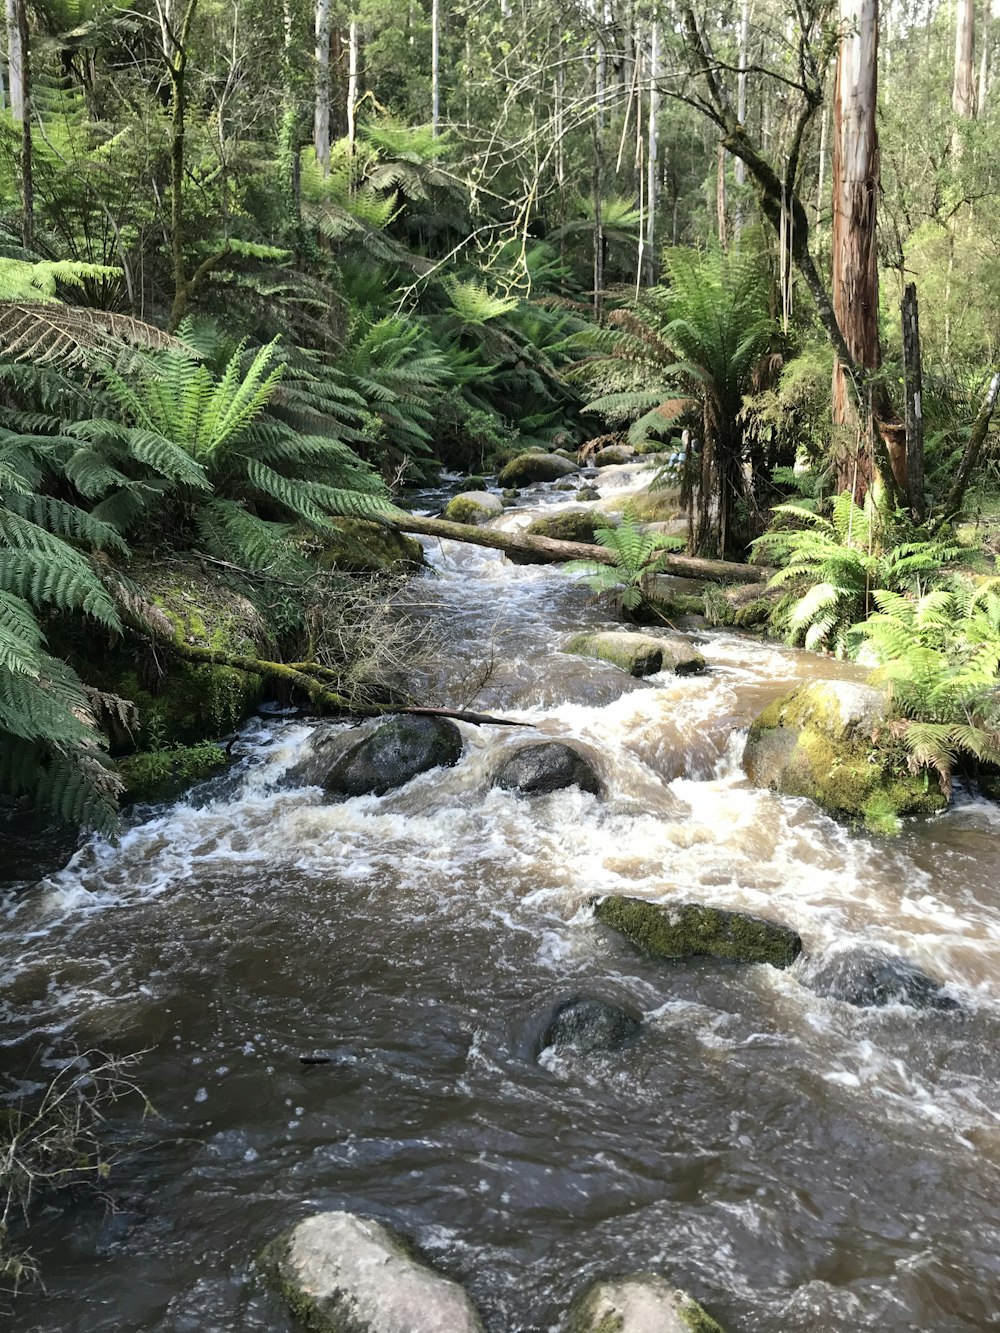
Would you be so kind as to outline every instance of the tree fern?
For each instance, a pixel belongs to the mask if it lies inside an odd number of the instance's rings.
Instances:
[[[642,585],[644,578],[662,571],[666,553],[684,546],[679,539],[644,530],[636,521],[630,510],[625,508],[620,525],[599,527],[595,532],[595,541],[614,555],[614,565],[608,565],[590,561],[574,561],[565,566],[566,570],[585,573],[592,588],[599,594],[610,594],[625,611],[635,611],[643,602]]]

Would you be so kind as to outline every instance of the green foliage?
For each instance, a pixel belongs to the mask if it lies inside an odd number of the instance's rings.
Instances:
[[[899,729],[914,767],[930,766],[939,772],[947,787],[955,767],[964,757],[993,764],[1000,764],[1000,701],[997,697],[997,677],[1000,666],[1000,579],[978,584],[958,580],[914,598],[880,588],[872,594],[877,611],[851,630],[855,640],[864,646],[864,655],[878,664],[874,679],[888,685],[894,708],[903,717]]]
[[[782,566],[769,582],[772,587],[799,585],[799,597],[789,605],[780,603],[780,625],[791,643],[802,642],[809,649],[828,649],[843,657],[849,654],[851,627],[869,611],[876,589],[919,595],[947,564],[969,555],[968,550],[942,538],[929,539],[905,530],[901,524],[891,522],[873,486],[860,507],[848,492],[834,498],[828,518],[803,503],[782,504],[773,509],[778,524],[754,543],[754,555],[778,562]]]
[[[684,543],[676,538],[646,531],[637,523],[633,514],[627,508],[618,527],[607,526],[596,528],[594,541],[614,555],[614,563],[609,565],[588,561],[575,561],[565,566],[566,570],[585,573],[592,588],[597,594],[610,594],[623,610],[631,612],[639,608],[644,600],[642,585],[644,578],[663,571],[666,553],[683,548]]]

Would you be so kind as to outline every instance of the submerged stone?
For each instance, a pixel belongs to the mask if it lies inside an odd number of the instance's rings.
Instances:
[[[498,480],[501,487],[519,487],[538,482],[551,482],[579,472],[577,464],[569,459],[555,454],[547,454],[539,452],[528,452],[511,459],[500,472]]]
[[[578,996],[559,1004],[541,1038],[540,1049],[570,1049],[586,1053],[597,1051],[616,1049],[635,1036],[641,1030],[642,1018],[637,1011],[591,996]]]
[[[549,741],[530,745],[516,751],[502,762],[494,776],[492,785],[530,795],[545,794],[575,785],[587,792],[598,794],[601,789],[600,781],[587,759],[574,748],[561,742]]]
[[[458,495],[449,501],[443,512],[443,518],[449,521],[470,525],[481,524],[498,515],[504,510],[501,498],[487,491],[470,491]]]
[[[576,636],[567,643],[565,652],[595,658],[616,666],[634,676],[640,677],[667,670],[679,675],[696,674],[705,670],[704,657],[684,639],[652,636],[623,631],[610,632]]]
[[[448,719],[419,716],[400,716],[382,724],[370,735],[347,751],[329,772],[322,784],[327,794],[352,797],[370,794],[381,795],[408,782],[420,774],[440,766],[454,766],[462,755],[463,743],[459,728]]]
[[[919,1009],[955,1010],[960,1007],[957,1001],[943,992],[942,986],[906,957],[881,949],[862,946],[843,950],[814,966],[806,964],[802,976],[803,984],[822,997],[840,1001],[856,1007],[878,1007],[899,1004]]]
[[[688,1294],[674,1287],[663,1278],[651,1273],[639,1273],[597,1282],[571,1306],[566,1333],[725,1333],[720,1325]]]
[[[347,1212],[334,1211],[313,1215],[280,1235],[261,1252],[258,1262],[269,1283],[283,1295],[293,1313],[314,1333],[450,1333],[482,1333],[483,1325],[469,1297],[459,1285],[420,1260],[401,1237],[379,1222]]]
[[[948,804],[936,778],[927,773],[912,775],[887,725],[888,703],[885,694],[869,686],[845,681],[815,681],[788,694],[768,706],[751,725],[743,757],[743,768],[752,782],[790,796],[807,797],[836,818],[861,819],[872,832],[894,832],[900,815],[939,812]]]
[[[596,919],[620,932],[635,945],[653,957],[680,958],[707,956],[747,963],[766,963],[779,968],[789,967],[801,953],[802,943],[798,934],[789,927],[742,912],[693,904],[663,904],[617,895],[596,900],[594,910]]]

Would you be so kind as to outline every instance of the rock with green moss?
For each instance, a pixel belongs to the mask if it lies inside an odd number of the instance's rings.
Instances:
[[[815,681],[779,698],[765,709],[752,724],[742,759],[744,769],[751,782],[789,796],[807,797],[833,817],[862,822],[872,832],[895,832],[899,816],[938,813],[948,805],[937,779],[929,773],[914,775],[909,771],[906,754],[888,726],[888,698],[880,691],[865,685],[844,681]]]
[[[587,485],[576,491],[575,498],[579,501],[586,502],[600,500],[600,492],[595,486]]]
[[[600,633],[574,636],[566,645],[563,651],[604,661],[621,669],[636,677],[640,677],[664,671],[671,671],[678,675],[696,674],[705,671],[705,659],[684,638],[648,635],[626,631],[611,631]]]
[[[658,614],[665,620],[673,622],[685,616],[705,616],[705,596],[678,591],[678,581],[670,576],[654,575],[644,579],[642,586],[643,596],[653,612]]]
[[[217,745],[205,744],[137,753],[117,759],[116,766],[124,784],[122,803],[147,802],[162,802],[174,799],[190,788],[225,770],[230,761],[226,751]]]
[[[591,509],[580,507],[571,507],[540,516],[527,527],[526,533],[530,535],[538,535],[564,541],[593,544],[596,530],[608,526],[608,520]]]
[[[499,475],[499,484],[502,488],[521,487],[537,482],[552,482],[580,471],[576,463],[557,454],[547,454],[540,452],[528,452],[515,457],[506,464]]]
[[[336,533],[325,539],[316,559],[317,564],[324,569],[336,569],[345,573],[378,573],[416,569],[424,564],[423,548],[417,540],[378,522],[349,518],[337,518]]]
[[[382,723],[367,737],[350,748],[331,769],[322,784],[328,795],[354,797],[371,794],[381,795],[408,782],[418,775],[438,767],[456,765],[464,748],[461,734],[454,722],[444,718],[402,715]]]
[[[604,1280],[595,1284],[578,1299],[571,1308],[565,1333],[725,1333],[721,1327],[697,1301],[659,1276],[651,1273],[637,1274]]]
[[[484,523],[500,514],[504,508],[501,498],[489,492],[483,491],[471,491],[457,495],[449,501],[443,512],[443,518],[449,521],[470,525],[476,525]]]
[[[640,491],[627,497],[627,506],[632,517],[639,523],[669,522],[682,515],[678,490],[662,488],[656,488]],[[613,496],[602,501],[602,506],[621,511],[623,503],[621,497]]]
[[[333,1211],[311,1216],[277,1237],[260,1255],[257,1262],[268,1283],[284,1297],[295,1317],[315,1333],[483,1333],[483,1325],[472,1303],[460,1285],[434,1270],[395,1232],[379,1222],[347,1212]]]
[[[779,968],[789,967],[801,953],[802,945],[799,935],[789,927],[742,912],[688,903],[664,904],[618,895],[595,900],[594,913],[599,921],[619,932],[650,956],[673,959],[706,956],[746,963],[766,963]]]
[[[578,454],[564,448],[559,448],[552,451],[556,456],[562,458],[575,464],[578,463]]]
[[[744,629],[759,628],[767,625],[776,605],[787,595],[782,588],[768,588],[760,582],[726,586],[706,585],[704,597],[705,614],[710,624]]]
[[[636,458],[633,450],[617,446],[608,446],[594,453],[590,461],[593,466],[600,468],[624,465],[631,462]]]
[[[130,644],[83,674],[87,680],[135,703],[139,720],[138,740],[145,749],[158,749],[181,745],[196,745],[228,734],[251,714],[262,696],[265,683],[259,675],[221,664],[189,661]],[[133,566],[128,573],[147,599],[161,612],[183,643],[237,656],[266,657],[267,632],[260,613],[250,600],[194,563],[165,563],[157,567]]]

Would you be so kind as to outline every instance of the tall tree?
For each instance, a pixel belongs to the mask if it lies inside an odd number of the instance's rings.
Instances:
[[[315,45],[316,79],[314,121],[314,146],[317,161],[325,176],[330,174],[330,127],[331,91],[330,64],[331,32],[331,0],[316,0],[315,19]]]

